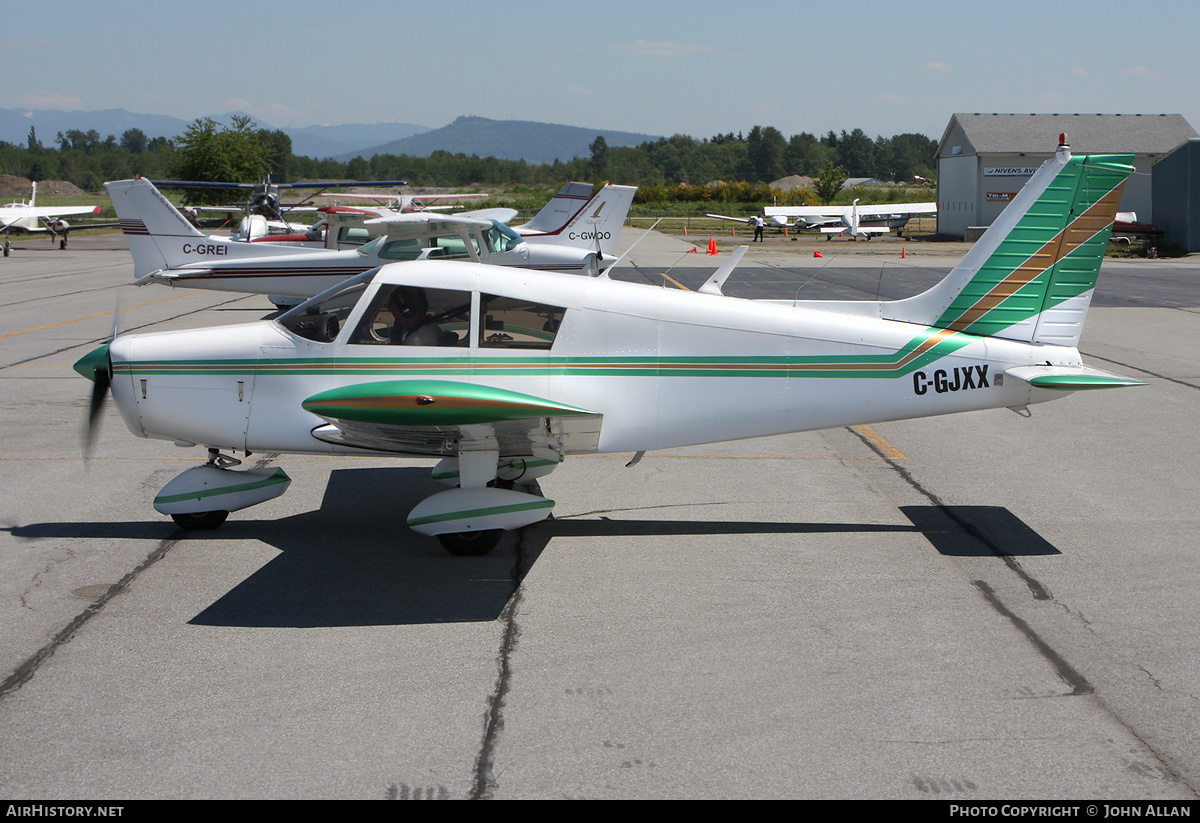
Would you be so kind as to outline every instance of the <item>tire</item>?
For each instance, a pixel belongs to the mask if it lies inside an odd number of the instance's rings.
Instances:
[[[456,556],[484,556],[494,549],[503,534],[503,529],[492,529],[473,532],[453,533],[447,533],[436,536],[444,549],[449,553]]]
[[[179,527],[189,531],[210,530],[215,529],[225,522],[229,512],[222,510],[205,512],[180,514],[171,514],[172,519]]]

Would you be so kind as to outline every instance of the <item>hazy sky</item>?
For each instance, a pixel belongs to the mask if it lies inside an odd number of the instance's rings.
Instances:
[[[439,128],[463,114],[667,135],[681,133],[700,138],[772,124],[786,135],[862,129],[872,136],[916,132],[938,139],[954,112],[1178,113],[1200,129],[1200,4],[1192,0],[1161,0],[1153,6],[1108,0],[1041,2],[854,2],[658,2],[650,0],[476,2],[472,0],[311,2],[307,0],[202,3],[55,0],[50,4],[7,0],[0,9],[0,44],[6,82],[0,92],[0,107],[77,110],[116,108],[188,119],[242,109],[272,126],[397,121]]]

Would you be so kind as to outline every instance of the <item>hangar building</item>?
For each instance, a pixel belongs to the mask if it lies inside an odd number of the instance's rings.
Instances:
[[[1034,172],[1057,148],[1059,135],[1064,132],[1073,153],[1133,153],[1135,171],[1126,184],[1120,211],[1134,211],[1140,224],[1154,223],[1151,165],[1184,143],[1200,136],[1180,114],[972,114],[954,113],[938,146],[938,234],[975,239],[975,228],[989,226]]]
[[[1153,205],[1156,215],[1154,227],[1162,231],[1165,239],[1188,254],[1200,252],[1200,139],[1194,138],[1186,141],[1156,164],[1152,173],[1153,191]]]

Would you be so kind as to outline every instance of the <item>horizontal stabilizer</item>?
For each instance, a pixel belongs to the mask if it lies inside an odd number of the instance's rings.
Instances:
[[[1006,375],[1023,381],[1036,388],[1066,391],[1088,390],[1147,385],[1145,382],[1082,365],[1070,366],[1057,366],[1044,365],[1011,368],[1005,371]]]

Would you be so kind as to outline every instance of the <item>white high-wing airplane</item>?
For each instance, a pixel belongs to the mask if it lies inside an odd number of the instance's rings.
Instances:
[[[797,227],[816,228],[829,236],[845,233],[853,237],[862,235],[869,239],[872,234],[885,234],[893,230],[903,228],[912,216],[937,213],[937,202],[913,203],[899,203],[859,206],[857,198],[850,206],[818,206],[810,207],[798,206],[763,207],[764,216],[769,220],[795,218]]]
[[[138,179],[105,183],[134,258],[135,284],[156,282],[176,286],[273,295],[277,303],[299,302],[285,298],[308,298],[356,274],[392,262],[431,258],[468,260],[472,262],[593,276],[615,261],[594,248],[596,242],[589,234],[618,234],[626,212],[606,207],[610,201],[626,202],[626,187],[605,186],[585,211],[563,229],[582,235],[571,244],[552,242],[539,235],[524,237],[499,221],[430,212],[392,214],[381,217],[358,210],[346,220],[330,221],[325,242],[351,245],[347,250],[323,250],[277,243],[241,242],[201,233],[146,179]],[[601,212],[616,224],[589,222],[592,214]]]
[[[281,495],[291,482],[282,469],[235,470],[227,452],[414,455],[440,458],[432,476],[452,487],[422,500],[406,517],[410,528],[438,539],[454,554],[486,554],[506,530],[546,519],[555,503],[520,484],[546,475],[572,454],[635,452],[688,445],[983,409],[1026,406],[1085,390],[1140,384],[1083,364],[1077,345],[1125,181],[1132,170],[1131,155],[1072,156],[1064,141],[947,278],[924,293],[896,301],[755,301],[722,295],[727,263],[697,293],[600,278],[565,277],[488,266],[417,261],[364,273],[272,320],[234,326],[120,336],[79,359],[74,369],[93,381],[92,425],[109,389],[128,428],[138,436],[205,446],[211,459],[176,476],[156,497],[153,506],[185,528],[216,528],[229,513]]]
[[[399,213],[417,211],[442,211],[463,208],[455,204],[444,204],[436,201],[451,200],[483,199],[490,197],[489,193],[409,194],[338,193],[321,195],[324,197],[336,200],[355,200],[372,201],[377,205],[373,208],[382,216],[384,212]]]
[[[512,227],[520,236],[533,243],[589,248],[595,250],[602,261],[612,259],[619,235],[637,190],[636,186],[620,186],[608,183],[593,196],[591,183],[569,182],[527,223]],[[512,209],[485,209],[467,212],[466,216],[481,217],[507,223],[518,214]],[[344,223],[351,219],[356,209],[349,207],[327,207],[320,210],[328,214],[338,215]],[[385,215],[382,210],[369,210],[372,214]],[[328,245],[335,247],[336,240],[327,240]]]
[[[87,214],[100,214],[101,206],[59,207],[36,207],[37,183],[33,182],[30,203],[12,203],[0,205],[0,229],[4,234],[3,257],[10,256],[11,247],[10,234],[21,234],[49,233],[51,240],[58,236],[60,248],[65,249],[68,241],[68,234],[71,227],[67,221],[60,218],[65,216]]]
[[[827,235],[846,234],[856,237],[861,234],[869,239],[871,234],[884,234],[904,227],[913,215],[936,214],[937,206],[936,202],[916,203],[900,203],[864,206],[859,206],[857,198],[850,206],[773,206],[763,207],[762,214],[765,224],[773,228],[818,229]],[[712,218],[752,224],[754,218],[734,217],[715,214],[707,214]]]
[[[300,183],[272,183],[269,175],[260,183],[243,183],[167,180],[151,181],[159,186],[180,188],[236,190],[249,192],[249,200],[229,206],[190,206],[185,210],[193,214],[203,211],[222,212],[243,211],[245,215],[232,235],[232,239],[244,241],[279,240],[282,235],[292,242],[300,242],[310,245],[319,245],[319,238],[304,235],[313,228],[305,224],[290,222],[285,217],[290,213],[316,212],[317,208],[311,204],[311,197],[321,196],[324,189],[368,186],[379,187],[407,185],[407,181],[343,181]],[[310,195],[305,201],[298,203],[282,203],[281,190],[296,190],[317,189],[322,190]]]

